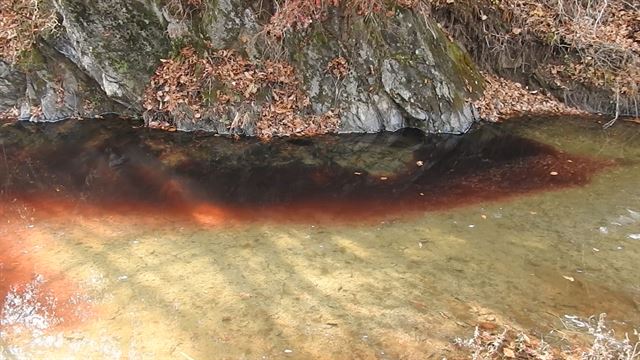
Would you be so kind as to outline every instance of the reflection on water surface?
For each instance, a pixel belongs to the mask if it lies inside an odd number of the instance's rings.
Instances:
[[[619,126],[604,133],[587,120],[520,121],[498,127],[484,127],[464,137],[446,136],[425,137],[411,131],[392,134],[277,140],[266,144],[253,140],[235,141],[203,134],[172,134],[133,128],[130,124],[115,119],[0,128],[4,170],[0,174],[2,201],[0,208],[0,291],[3,299],[0,338],[2,356],[21,358],[211,358],[212,354],[222,358],[415,358],[452,354],[451,338],[468,335],[478,321],[497,321],[544,332],[560,325],[558,318],[566,314],[586,317],[604,311],[623,330],[639,324],[640,289],[633,266],[640,258],[640,243],[632,237],[640,231],[640,208],[638,127]]]

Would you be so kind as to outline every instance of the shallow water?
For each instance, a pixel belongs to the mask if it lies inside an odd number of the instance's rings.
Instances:
[[[637,264],[640,259],[640,127],[622,123],[604,132],[592,119],[523,119],[496,127],[487,126],[464,137],[441,136],[425,138],[413,131],[379,135],[328,137],[313,140],[237,141],[201,134],[171,134],[133,128],[122,120],[74,121],[43,126],[25,125],[0,128],[0,183],[1,189],[0,226],[0,359],[103,358],[176,358],[180,359],[241,358],[390,358],[420,359],[453,355],[452,338],[469,336],[478,322],[493,321],[545,334],[561,327],[563,315],[585,318],[603,312],[620,332],[640,325],[640,283]]]

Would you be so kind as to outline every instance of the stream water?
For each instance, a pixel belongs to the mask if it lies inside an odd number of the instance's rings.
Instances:
[[[583,319],[602,313],[620,333],[640,326],[640,127],[622,122],[604,132],[594,119],[518,119],[500,126],[486,125],[464,136],[425,136],[412,130],[391,134],[330,136],[313,139],[281,139],[266,143],[248,139],[235,140],[204,134],[180,134],[148,130],[122,119],[76,120],[44,125],[22,124],[0,127],[0,359],[270,359],[285,358],[308,359],[417,359],[451,357],[457,351],[451,339],[471,336],[476,323],[489,321],[543,334],[568,332],[561,321],[570,315]]]

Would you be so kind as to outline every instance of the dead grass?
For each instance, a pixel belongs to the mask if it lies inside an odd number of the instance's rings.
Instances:
[[[190,19],[204,9],[206,3],[202,0],[168,0],[162,9],[171,17],[183,21]]]
[[[565,75],[573,79],[599,86],[611,86],[622,94],[637,94],[640,90],[640,5],[621,0],[592,0],[586,1],[548,0],[542,1],[520,0],[509,0],[504,2],[513,11],[517,20],[516,24],[522,24],[522,29],[529,29],[539,35],[543,35],[554,46],[572,51],[577,57],[577,61],[553,67],[552,71]]]
[[[640,99],[640,5],[624,0],[458,0],[454,1],[434,0],[431,8],[452,37],[462,42],[472,53],[477,62],[487,70],[504,74],[512,72],[514,80],[527,81],[517,74],[527,75],[535,81],[543,80],[542,85],[556,90],[575,88],[575,84],[582,84],[588,89],[604,89],[613,94],[611,101],[617,104],[622,96],[628,99]]]

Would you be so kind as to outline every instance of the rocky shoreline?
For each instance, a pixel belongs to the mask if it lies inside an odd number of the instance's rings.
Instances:
[[[482,3],[471,6],[440,2],[394,1],[366,12],[338,2],[320,7],[285,8],[243,0],[178,0],[114,1],[56,0],[40,2],[37,11],[25,5],[23,0],[13,0],[0,8],[4,21],[0,26],[0,115],[5,122],[15,120],[47,122],[71,118],[91,118],[107,113],[144,118],[148,126],[171,130],[190,131],[202,130],[221,134],[266,137],[280,136],[310,136],[331,133],[373,133],[411,127],[430,133],[464,134],[474,122],[536,112],[574,114],[582,112],[632,116],[636,97],[631,89],[611,91],[610,84],[586,85],[576,81],[560,84],[558,65],[563,55],[551,44],[544,58],[523,52],[508,65],[504,59],[517,50],[512,43],[491,62],[486,58],[495,36],[514,42],[526,33],[533,47],[539,48],[540,39],[517,27],[517,18],[508,23],[503,19],[518,6],[528,9],[527,1],[498,9]],[[26,35],[19,31],[25,22],[18,17],[37,19]],[[488,46],[473,43],[478,31],[485,33]],[[542,74],[554,65],[556,79]]]

